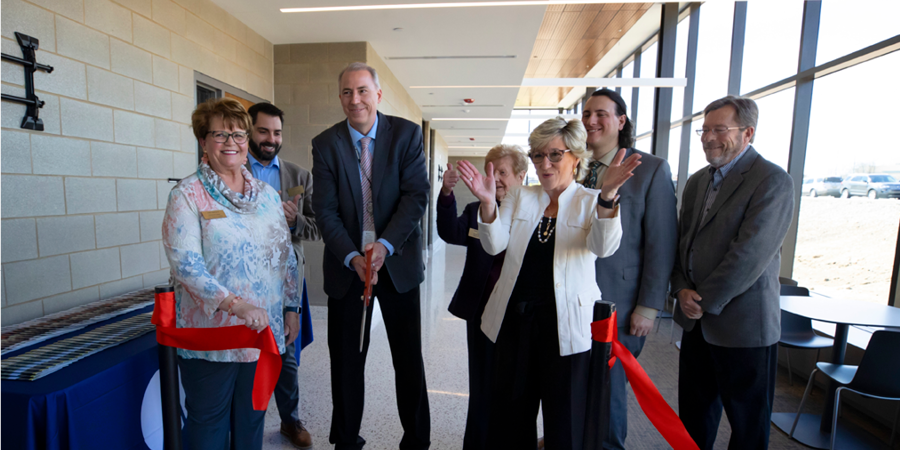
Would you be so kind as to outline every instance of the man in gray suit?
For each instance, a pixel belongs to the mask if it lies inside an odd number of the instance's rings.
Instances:
[[[313,204],[325,245],[323,265],[324,288],[328,297],[328,340],[331,365],[333,411],[330,439],[336,450],[361,448],[366,442],[359,434],[363,409],[365,360],[369,342],[373,302],[368,308],[363,329],[365,346],[359,350],[363,305],[360,300],[363,292],[366,264],[362,251],[371,248],[375,252],[372,262],[375,272],[374,294],[378,301],[389,343],[395,372],[398,410],[404,433],[399,449],[427,449],[430,444],[430,418],[422,354],[419,285],[424,279],[421,220],[428,202],[430,187],[427,177],[421,127],[407,120],[378,113],[377,106],[382,98],[377,72],[363,63],[352,63],[338,75],[340,101],[347,118],[313,138],[313,172],[318,188],[313,196]]]
[[[624,149],[626,158],[635,153],[641,154],[641,165],[634,170],[634,176],[618,190],[623,233],[619,249],[610,257],[596,259],[596,278],[604,299],[615,303],[618,317],[618,339],[635,357],[639,356],[659,310],[664,307],[677,246],[676,198],[669,166],[666,160],[634,149],[633,126],[626,114],[626,105],[621,96],[610,89],[601,89],[594,92],[585,104],[581,120],[588,132],[587,147],[593,154],[588,175],[583,182],[586,187],[602,189],[606,169],[620,149]],[[623,449],[627,433],[627,406],[626,377],[620,361],[610,370],[610,416],[609,433],[604,444],[604,449]]]
[[[309,198],[313,191],[312,176],[308,171],[288,161],[278,158],[282,145],[283,111],[270,103],[259,103],[249,108],[253,127],[250,134],[248,161],[246,165],[254,177],[269,184],[281,194],[283,208],[292,236],[292,245],[298,260],[298,269],[301,281],[304,276],[305,259],[302,240],[319,240],[319,232]],[[309,449],[313,446],[311,436],[299,417],[299,393],[298,368],[295,356],[295,341],[300,330],[299,309],[286,307],[284,313],[287,350],[282,356],[282,370],[274,392],[281,421],[281,433],[286,436],[296,448]]]
[[[678,300],[674,320],[684,328],[679,366],[679,414],[687,430],[701,449],[713,449],[723,407],[732,426],[730,449],[765,449],[768,445],[777,361],[777,342],[780,337],[780,287],[778,278],[781,264],[781,247],[792,218],[794,202],[791,178],[783,169],[765,159],[751,146],[757,125],[758,107],[752,99],[729,96],[712,102],[704,111],[704,122],[700,133],[706,158],[710,165],[692,175],[686,183],[680,212],[678,255],[671,279],[672,289]]]

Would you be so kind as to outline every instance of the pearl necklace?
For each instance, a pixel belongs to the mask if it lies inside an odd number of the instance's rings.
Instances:
[[[538,230],[538,239],[541,244],[546,243],[553,234],[555,230],[555,224],[552,218],[546,217],[542,217]],[[544,226],[546,221],[546,227]]]

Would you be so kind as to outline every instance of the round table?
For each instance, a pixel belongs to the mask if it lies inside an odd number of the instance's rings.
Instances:
[[[881,327],[900,327],[900,308],[859,301],[820,297],[796,296],[780,296],[781,310],[818,321],[836,324],[831,363],[844,364],[849,329],[850,325]],[[816,415],[804,415],[794,432],[794,438],[809,446],[817,448],[829,448],[834,402],[834,393],[838,386],[835,382],[829,381],[824,411],[820,418]],[[796,413],[774,413],[772,421],[785,432],[789,432]]]

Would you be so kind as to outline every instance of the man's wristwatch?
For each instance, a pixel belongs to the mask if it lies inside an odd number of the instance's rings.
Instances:
[[[617,203],[618,203],[616,199],[610,200],[604,200],[602,197],[602,193],[601,193],[599,194],[598,195],[598,205],[604,208],[609,209],[614,209]]]
[[[292,312],[299,314],[300,314],[301,308],[300,306],[287,306],[283,307],[283,313]]]

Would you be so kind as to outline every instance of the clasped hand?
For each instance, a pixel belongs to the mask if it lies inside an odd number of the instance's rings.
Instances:
[[[387,248],[380,242],[368,243],[364,248],[366,252],[370,249],[374,249],[372,260],[372,281],[373,285],[377,284],[378,278],[378,272],[383,265],[387,254]],[[351,259],[350,264],[357,273],[361,281],[365,282],[366,270],[366,260],[365,256],[359,255]]]
[[[683,289],[677,292],[677,298],[681,308],[685,315],[688,319],[697,320],[701,318],[703,314],[703,311],[698,302],[702,300],[701,296],[696,291],[689,289]]]

